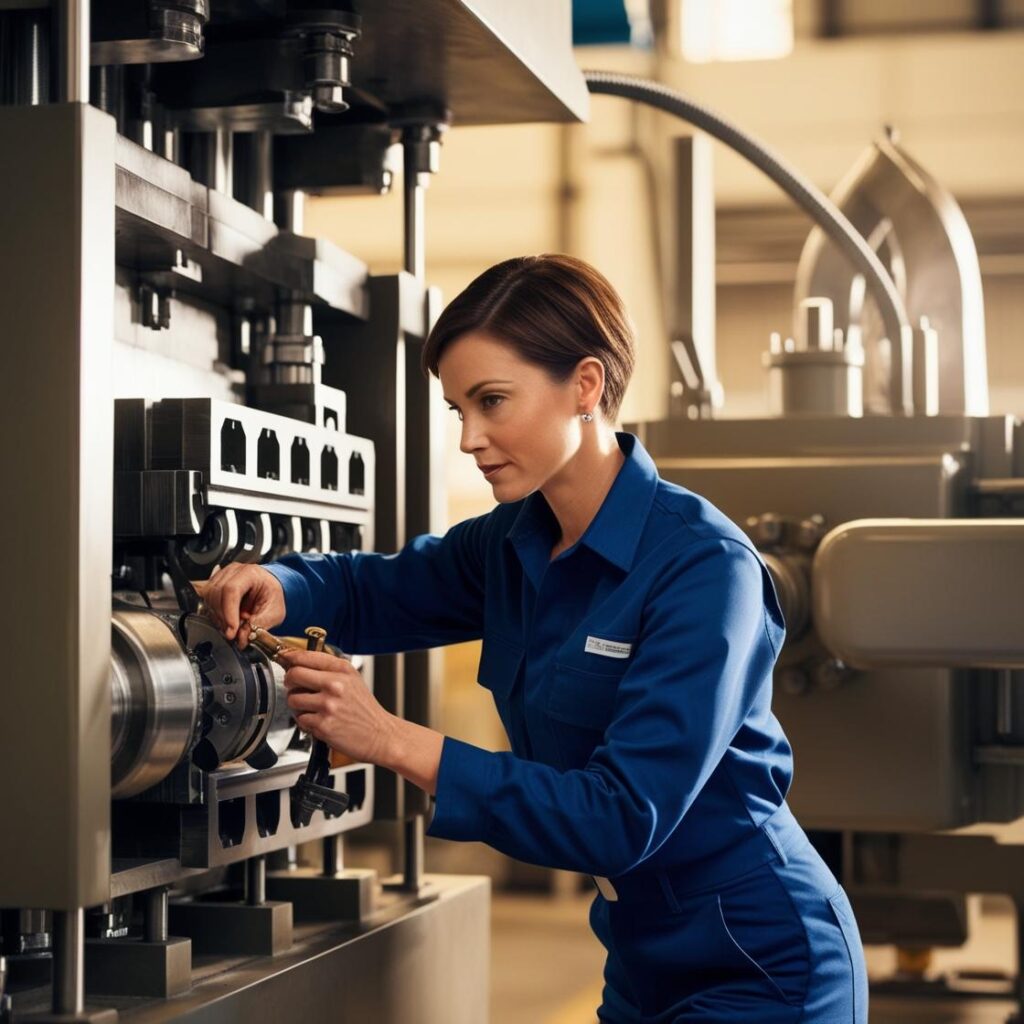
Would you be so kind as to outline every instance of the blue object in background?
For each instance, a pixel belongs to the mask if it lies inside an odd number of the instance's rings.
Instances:
[[[572,7],[573,31],[573,45],[590,45],[623,43],[628,44],[631,40],[631,29],[623,0],[574,0]]]

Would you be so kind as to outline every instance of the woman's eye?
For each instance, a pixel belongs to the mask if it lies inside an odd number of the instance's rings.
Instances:
[[[458,414],[458,418],[461,422],[463,418],[461,411],[457,407],[453,406],[448,406],[449,411],[453,411]]]
[[[492,394],[484,396],[482,403],[485,409],[494,408],[504,400],[503,396]]]

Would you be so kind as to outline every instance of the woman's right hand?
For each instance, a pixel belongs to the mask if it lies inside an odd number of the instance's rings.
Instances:
[[[204,603],[208,613],[221,629],[228,640],[236,640],[239,648],[244,648],[249,642],[249,629],[239,629],[245,623],[250,621],[268,631],[285,620],[286,611],[283,587],[275,576],[262,567],[250,564],[231,563],[219,569],[207,582],[198,581],[194,583],[195,590]]]

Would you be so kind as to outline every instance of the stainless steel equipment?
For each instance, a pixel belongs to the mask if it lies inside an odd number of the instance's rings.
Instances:
[[[789,633],[776,670],[774,707],[794,747],[796,770],[790,803],[851,893],[864,940],[913,947],[962,944],[967,938],[966,893],[997,892],[1011,896],[1024,939],[1024,716],[1019,584],[1024,536],[1024,442],[1017,417],[989,415],[981,283],[973,240],[954,198],[900,146],[892,132],[873,146],[837,190],[834,208],[810,185],[734,126],[661,85],[612,74],[587,72],[592,88],[657,106],[696,124],[764,168],[818,223],[804,247],[795,289],[793,338],[773,333],[765,359],[773,418],[716,420],[699,373],[673,391],[670,419],[629,425],[640,434],[663,476],[705,495],[746,529],[765,557],[785,612]],[[677,277],[688,279],[686,309],[710,271],[685,259],[695,247],[681,243]],[[689,338],[688,360],[712,343],[694,319],[673,325],[676,338]],[[1018,978],[1006,980],[1000,992],[1024,1003],[1024,941],[1020,942]],[[682,165],[676,197],[693,196],[693,169]],[[954,990],[931,984],[928,995]]]
[[[424,278],[424,194],[447,124],[576,119],[586,114],[586,87],[571,58],[569,3],[535,0],[511,6],[492,0],[289,3],[284,0],[0,1],[0,275],[9,358],[0,386],[0,427],[10,443],[2,517],[9,578],[0,607],[6,630],[40,641],[11,651],[0,723],[0,772],[7,781],[0,848],[0,1011],[20,1020],[207,1019],[244,1013],[277,1018],[328,1012],[346,1019],[478,1021],[486,1017],[487,882],[423,875],[423,793],[369,764],[338,764],[317,780],[347,797],[296,817],[292,796],[310,756],[287,714],[280,669],[256,650],[232,646],[196,610],[192,585],[229,561],[263,562],[293,551],[397,550],[409,535],[442,528],[438,470],[441,406],[436,387],[420,375],[418,350],[441,305]],[[303,195],[389,189],[396,142],[405,150],[406,273],[375,278],[353,254],[302,233]],[[429,724],[436,700],[437,666],[424,654],[356,662],[387,709]],[[394,823],[402,837],[406,870],[389,886],[344,863],[343,834],[375,822]],[[322,867],[297,866],[295,848],[314,841]]]

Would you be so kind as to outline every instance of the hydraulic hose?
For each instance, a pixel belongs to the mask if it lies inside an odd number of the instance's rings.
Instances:
[[[613,95],[649,105],[678,117],[723,143],[744,157],[774,182],[822,228],[865,280],[868,288],[878,304],[890,341],[895,346],[901,344],[902,329],[909,325],[903,301],[890,276],[874,251],[837,206],[812,183],[789,167],[766,147],[715,113],[661,83],[622,73],[584,70],[584,76],[590,93]]]

